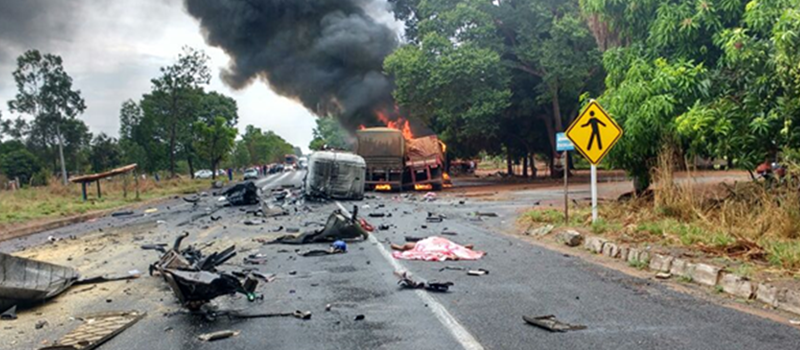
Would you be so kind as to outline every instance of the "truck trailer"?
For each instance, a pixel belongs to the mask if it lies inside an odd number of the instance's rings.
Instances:
[[[366,175],[365,186],[367,190],[390,191],[417,190],[439,190],[443,187],[444,157],[442,146],[436,136],[428,136],[407,140],[403,136],[401,131],[390,128],[368,128],[357,131],[357,154],[364,158],[366,162]]]

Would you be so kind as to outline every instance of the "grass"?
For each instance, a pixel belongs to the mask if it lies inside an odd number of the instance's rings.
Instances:
[[[678,276],[677,279],[678,282],[687,284],[692,283],[693,279],[691,276]]]
[[[543,210],[531,210],[527,212],[523,215],[523,220],[529,223],[537,223],[560,224],[564,224],[564,216],[563,212],[557,210],[551,209],[545,209]]]
[[[628,265],[639,270],[643,270],[647,268],[649,266],[649,262],[643,260],[635,259],[628,262]]]
[[[113,209],[142,201],[160,198],[185,193],[191,193],[210,187],[210,180],[191,180],[185,179],[163,180],[158,183],[150,179],[140,181],[140,200],[135,199],[134,187],[132,179],[127,185],[127,199],[123,196],[126,186],[121,178],[117,177],[107,181],[101,181],[101,188],[102,198],[96,198],[96,186],[88,186],[89,200],[84,202],[81,197],[80,185],[71,183],[67,186],[62,186],[58,180],[53,180],[49,186],[26,188],[16,191],[0,191],[0,226],[8,226],[22,223],[33,220],[72,216],[98,210]]]

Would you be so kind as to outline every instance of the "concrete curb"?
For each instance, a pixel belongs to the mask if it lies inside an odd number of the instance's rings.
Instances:
[[[52,230],[71,225],[88,221],[109,215],[115,212],[141,208],[139,207],[150,205],[172,199],[175,196],[169,196],[150,200],[110,209],[96,211],[64,218],[55,219],[13,229],[7,232],[3,232],[0,236],[0,242],[29,235],[45,231]]]
[[[716,288],[723,293],[746,300],[754,300],[780,310],[795,314],[800,316],[800,291],[786,288],[780,288],[765,282],[753,281],[746,277],[736,275],[720,267],[703,263],[695,263],[667,254],[655,253],[639,248],[616,244],[600,237],[588,236],[584,238],[584,249],[596,254],[646,266],[650,270],[655,272],[666,273],[685,278],[696,284]]]

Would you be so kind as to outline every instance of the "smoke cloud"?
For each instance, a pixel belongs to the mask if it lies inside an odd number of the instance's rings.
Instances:
[[[208,44],[223,49],[231,58],[230,64],[222,73],[222,79],[231,87],[239,89],[259,79],[266,81],[276,93],[298,100],[313,113],[322,116],[332,114],[338,116],[344,125],[352,128],[367,120],[374,120],[374,111],[392,109],[392,81],[382,73],[383,59],[398,47],[398,34],[388,26],[375,20],[365,9],[374,7],[380,0],[184,0],[186,11],[198,20]]]

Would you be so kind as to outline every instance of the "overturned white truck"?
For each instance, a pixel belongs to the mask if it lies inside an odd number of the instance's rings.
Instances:
[[[349,153],[326,151],[312,153],[308,162],[308,170],[305,182],[305,195],[310,198],[333,199],[351,199],[360,200],[364,198],[366,167],[366,161],[360,156]]]

